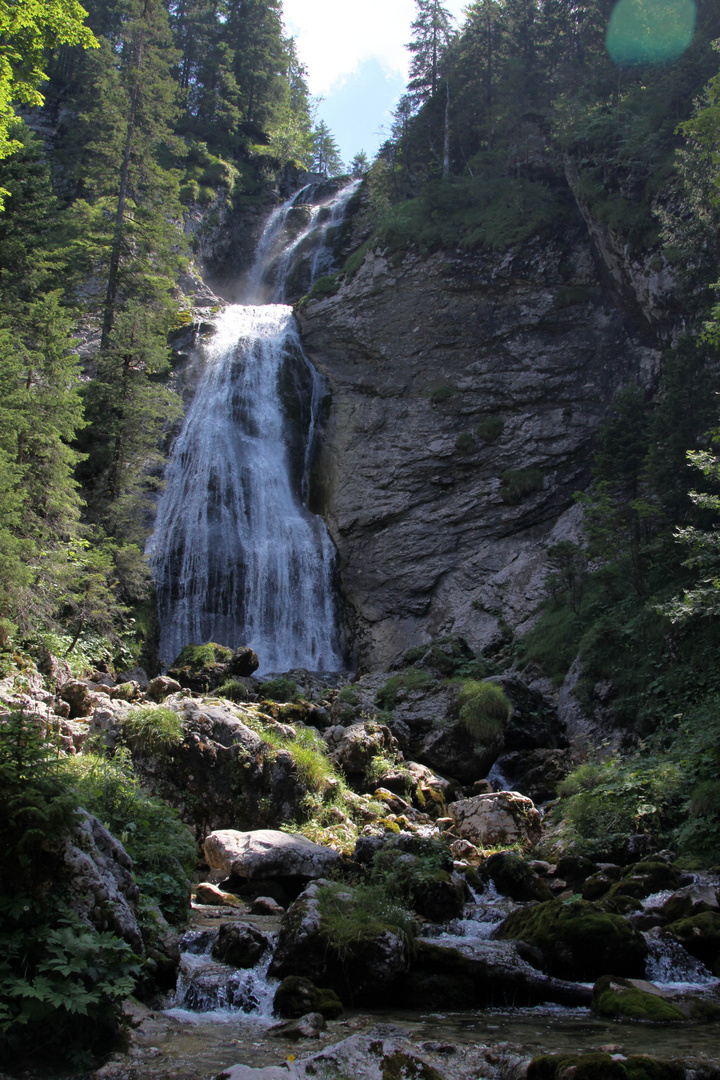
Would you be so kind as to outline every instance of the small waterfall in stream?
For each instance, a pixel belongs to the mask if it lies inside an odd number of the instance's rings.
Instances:
[[[338,670],[344,666],[334,581],[335,552],[323,521],[305,507],[322,391],[322,381],[303,353],[292,309],[280,302],[285,296],[289,272],[301,256],[311,279],[330,268],[332,256],[327,235],[341,220],[357,181],[323,205],[308,205],[316,190],[310,184],[272,213],[260,239],[246,289],[250,304],[227,306],[217,320],[216,332],[205,351],[205,368],[182,429],[173,447],[149,552],[155,575],[161,631],[160,659],[169,666],[185,644],[212,641],[233,647],[249,645],[258,653],[261,673],[303,667],[313,670]],[[288,239],[288,223],[294,210],[303,213],[303,225]],[[263,292],[270,293],[273,303],[258,305]]]

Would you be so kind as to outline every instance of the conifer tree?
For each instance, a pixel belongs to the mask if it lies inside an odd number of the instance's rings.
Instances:
[[[328,178],[340,175],[343,169],[343,165],[337,144],[330,130],[324,121],[320,121],[316,126],[313,132],[313,170]]]
[[[412,24],[413,38],[407,46],[413,57],[411,62],[408,89],[416,106],[421,105],[436,93],[440,78],[440,70],[442,59],[453,37],[453,18],[447,8],[438,0],[415,0],[417,9],[416,18]]]

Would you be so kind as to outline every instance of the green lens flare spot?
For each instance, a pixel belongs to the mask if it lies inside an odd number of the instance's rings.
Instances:
[[[695,29],[696,7],[694,0],[619,0],[611,15],[606,38],[606,45],[613,62],[623,67],[639,65],[667,63],[678,59],[691,43]]]

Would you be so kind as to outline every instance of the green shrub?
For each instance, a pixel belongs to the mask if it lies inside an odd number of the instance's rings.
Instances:
[[[453,868],[453,857],[444,843],[429,839],[422,844],[418,843],[413,850],[413,858],[403,859],[397,848],[389,847],[379,850],[373,857],[370,877],[371,883],[384,889],[387,895],[400,901],[402,905],[412,907],[418,898],[430,884],[439,880],[448,880]]]
[[[96,932],[59,905],[39,904],[25,894],[0,899],[0,1062],[9,1063],[24,1058],[68,1062],[76,1066],[91,1064],[93,1053],[105,1053],[118,1041],[122,1031],[122,1001],[133,993],[140,966],[129,945],[112,934]]]
[[[247,688],[244,683],[236,679],[230,679],[222,684],[214,693],[218,696],[226,698],[234,702],[246,702],[249,698],[249,694]]]
[[[500,496],[507,505],[516,505],[529,495],[542,490],[544,486],[544,475],[539,469],[529,469],[527,470],[506,470],[501,477],[501,486],[499,490]]]
[[[299,698],[297,683],[292,679],[286,676],[280,676],[262,683],[259,688],[258,692],[261,697],[282,703],[291,701]]]
[[[339,279],[333,275],[325,275],[318,278],[314,283],[309,294],[309,299],[321,299],[327,297],[333,296],[339,291],[341,283]]]
[[[439,385],[431,390],[428,395],[430,401],[434,404],[440,404],[448,400],[457,394],[459,392],[454,388],[447,385]]]
[[[130,711],[122,720],[123,735],[133,747],[141,752],[156,753],[171,749],[181,744],[184,736],[184,721],[179,713],[165,706],[146,706]]]
[[[194,868],[197,858],[197,847],[191,832],[180,820],[174,809],[145,790],[135,775],[129,753],[120,748],[112,759],[90,752],[63,761],[63,772],[82,806],[95,815],[121,842],[133,860],[136,879],[141,892],[158,905],[166,918],[175,923],[182,923],[189,912],[190,892],[188,876]]]
[[[226,647],[211,642],[201,645],[193,644],[185,645],[172,665],[171,670],[186,668],[194,672],[198,672],[205,668],[216,664],[227,663],[232,657],[233,651]]]
[[[339,692],[338,697],[340,700],[349,705],[354,706],[358,704],[359,698],[356,690],[351,686],[345,686]]]
[[[462,684],[458,700],[460,721],[479,743],[491,741],[501,735],[511,715],[512,707],[510,702],[501,686],[493,683],[468,680]]]
[[[469,453],[475,448],[475,439],[472,433],[468,432],[463,432],[458,434],[455,440],[455,449],[462,453]]]
[[[554,306],[559,309],[587,302],[590,296],[589,289],[583,286],[569,286],[558,289],[554,297]]]
[[[362,265],[367,254],[376,238],[372,237],[364,243],[354,252],[349,255],[344,264],[343,270],[348,280],[352,280]]]
[[[505,423],[501,417],[497,416],[490,416],[485,418],[477,424],[474,430],[476,436],[486,442],[492,442],[496,440],[503,434]]]

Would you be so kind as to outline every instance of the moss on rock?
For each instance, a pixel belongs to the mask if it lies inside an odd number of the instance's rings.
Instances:
[[[282,981],[275,994],[272,1008],[276,1014],[287,1019],[295,1019],[312,1012],[319,1012],[327,1019],[336,1019],[343,1011],[343,1004],[332,989],[319,988],[310,980],[301,976],[288,976]]]
[[[720,913],[713,911],[706,911],[697,915],[671,923],[663,929],[663,936],[668,936],[679,942],[685,949],[708,967],[716,976],[720,970]]]
[[[645,989],[631,981],[611,976],[604,976],[596,982],[593,992],[593,1011],[602,1016],[615,1019],[629,1019],[638,1021],[662,1023],[683,1021],[687,1019],[685,1013],[662,993]]]
[[[620,916],[604,911],[594,904],[581,899],[547,901],[532,908],[514,912],[495,930],[495,936],[504,939],[520,939],[535,945],[542,950],[547,972],[558,977],[579,980],[596,979],[607,973],[632,978],[642,978],[644,974],[647,945],[643,937]]]
[[[575,1054],[552,1054],[536,1057],[530,1063],[525,1080],[559,1080],[564,1076],[572,1076],[574,1080],[684,1080],[685,1070],[683,1066],[675,1062],[656,1059],[645,1055],[636,1055],[630,1056],[621,1061],[604,1052],[590,1052]]]

